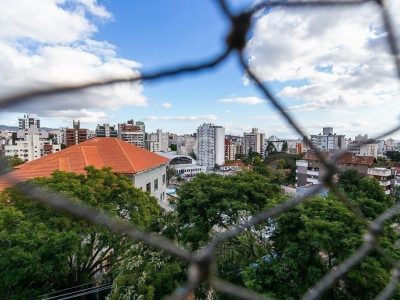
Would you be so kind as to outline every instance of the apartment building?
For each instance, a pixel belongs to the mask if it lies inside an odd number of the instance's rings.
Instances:
[[[225,138],[225,161],[232,161],[236,159],[236,149],[237,149],[235,144],[234,141],[231,140],[227,138]]]
[[[47,139],[42,139],[41,135],[35,134],[29,134],[24,136],[24,139],[15,141],[14,144],[9,145],[5,145],[4,150],[6,156],[10,156],[17,157],[24,161],[31,161],[40,158],[49,154],[57,152],[61,150],[61,145],[54,145],[51,140]]]
[[[395,185],[396,173],[396,168],[390,168],[392,169],[384,168],[369,168],[367,173],[368,177],[373,178],[379,182],[379,183],[383,188],[385,192],[385,194],[390,194],[392,190]]]
[[[115,126],[110,126],[110,124],[106,123],[104,124],[98,124],[95,131],[95,136],[98,137],[116,137],[118,136],[118,132]]]
[[[314,147],[321,151],[332,151],[342,149],[346,149],[345,136],[346,135],[338,135],[333,133],[333,128],[331,127],[325,127],[324,126],[323,131],[322,135],[321,133],[317,135],[311,135],[311,143],[312,143]]]
[[[374,143],[360,144],[360,142],[356,141],[348,143],[347,147],[348,151],[352,153],[357,156],[372,156],[376,158],[378,157],[378,153],[379,145],[378,143]]]
[[[211,170],[215,168],[215,165],[223,165],[225,161],[225,130],[223,127],[214,125],[210,123],[205,123],[197,128],[198,148],[198,161],[199,165],[204,166],[208,169]]]
[[[197,139],[195,136],[191,135],[182,135],[184,136],[180,136],[176,137],[177,153],[178,155],[182,155],[189,156],[195,154],[197,157],[198,145]]]
[[[18,119],[18,125],[19,123],[18,129],[21,130],[28,129],[33,126],[36,126],[36,128],[40,128],[40,119],[37,118],[36,115],[29,114],[25,114],[23,117]]]
[[[144,123],[139,121],[135,123],[133,119],[126,121],[126,123],[122,123],[118,124],[118,138],[126,142],[137,146],[141,148],[145,148],[145,127]]]
[[[80,123],[79,119],[78,121],[73,120],[73,128],[67,128],[65,134],[65,143],[66,147],[68,147],[79,144],[87,140],[88,140],[88,129],[86,129],[80,128]]]
[[[309,152],[302,160],[296,160],[296,178],[298,187],[307,185],[312,184],[320,184],[322,180],[326,174],[326,170],[324,166],[317,156],[313,153]],[[350,153],[346,153],[337,161],[336,165],[339,171],[345,171],[351,169],[356,169],[361,175],[366,176],[368,175],[368,169],[372,167],[374,161],[374,157],[370,156],[356,156]],[[322,154],[328,159],[333,155],[326,152]]]
[[[12,139],[9,140],[7,145],[4,145],[4,156],[10,156],[17,157],[24,161],[31,161],[60,150],[62,145],[53,145],[53,141],[49,137],[49,132],[40,129],[40,120],[32,115],[26,114],[23,118],[19,118],[19,128],[16,132],[12,133]]]
[[[258,128],[252,128],[252,131],[249,133],[244,133],[244,138],[243,136],[244,142],[244,154],[247,155],[251,152],[250,151],[256,152],[263,156],[265,153],[264,144],[265,134],[261,133],[258,132]]]
[[[167,151],[169,150],[168,144],[168,140],[169,136],[168,133],[163,133],[162,129],[158,129],[155,133],[146,134],[146,139],[145,143],[146,149],[152,152],[156,152]]]

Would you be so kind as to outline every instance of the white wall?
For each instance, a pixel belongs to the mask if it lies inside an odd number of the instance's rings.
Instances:
[[[142,172],[134,175],[132,180],[135,187],[140,188],[144,191],[146,191],[146,185],[151,182],[151,194],[159,200],[165,200],[166,194],[166,165]],[[158,178],[158,188],[156,191],[154,188],[154,181]],[[163,184],[163,175],[165,175],[165,181]]]
[[[222,127],[215,127],[215,163],[219,165],[224,165],[225,161],[225,129]]]

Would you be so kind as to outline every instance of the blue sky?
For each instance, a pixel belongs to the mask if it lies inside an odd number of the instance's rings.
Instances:
[[[43,0],[39,5],[34,1],[6,0],[0,22],[0,71],[4,94],[11,94],[24,88],[114,76],[129,75],[156,70],[161,67],[174,66],[186,62],[200,61],[218,53],[224,46],[224,39],[229,29],[229,24],[213,1],[164,0],[148,1]],[[337,133],[344,133],[351,137],[359,133],[376,134],[399,122],[399,110],[396,101],[399,89],[387,51],[383,48],[382,27],[372,7],[363,7],[357,11],[359,18],[352,18],[353,11],[328,12],[319,10],[305,11],[274,10],[255,19],[247,52],[252,69],[267,82],[293,115],[301,122],[309,133],[318,133],[323,126],[334,126]],[[144,120],[149,131],[160,129],[180,133],[193,133],[198,125],[206,121],[225,126],[227,133],[240,133],[258,126],[267,136],[292,137],[296,136],[274,110],[262,100],[261,95],[246,79],[234,56],[217,69],[133,86],[121,86],[31,102],[0,113],[0,123],[14,125],[19,115],[26,112],[37,113],[42,119],[42,125],[50,127],[71,126],[72,118],[79,118],[85,126],[93,129],[97,123],[107,122],[114,124],[131,119]],[[252,1],[228,1],[233,11],[250,6]]]

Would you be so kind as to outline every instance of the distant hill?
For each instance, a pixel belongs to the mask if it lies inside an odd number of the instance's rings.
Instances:
[[[4,125],[0,125],[0,130],[9,131],[17,131],[18,129],[18,127],[16,126],[10,126]],[[42,130],[49,131],[56,130],[53,128],[41,127]]]

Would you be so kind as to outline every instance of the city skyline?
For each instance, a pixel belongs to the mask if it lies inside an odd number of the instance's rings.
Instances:
[[[198,61],[217,53],[224,47],[223,40],[229,24],[221,18],[221,13],[213,2],[189,4],[179,0],[173,8],[161,1],[148,2],[112,3],[108,1],[72,1],[68,4],[51,0],[40,3],[40,9],[33,10],[21,1],[10,1],[3,14],[9,18],[23,18],[24,22],[12,23],[0,18],[0,50],[3,54],[0,73],[7,75],[2,77],[0,97],[36,85],[75,82],[94,78],[137,74],[185,62]],[[260,14],[250,35],[246,52],[253,70],[270,85],[274,93],[282,99],[283,103],[310,135],[324,126],[331,126],[349,137],[365,133],[374,136],[392,127],[399,119],[395,100],[399,93],[399,86],[394,82],[393,66],[383,42],[384,32],[372,5],[363,5],[357,12],[358,18],[348,18],[353,9],[325,11],[323,19],[316,9],[308,10],[308,18],[302,18],[303,10],[275,9]],[[18,116],[26,112],[37,113],[40,118],[46,118],[46,127],[67,127],[73,119],[80,119],[83,126],[92,129],[99,123],[117,124],[131,118],[144,121],[151,132],[159,128],[180,134],[194,132],[200,123],[209,122],[225,126],[227,135],[248,132],[255,127],[266,134],[287,138],[297,137],[285,122],[260,96],[232,58],[215,70],[189,76],[130,86],[120,85],[70,95],[54,97],[45,101],[33,101],[0,113],[1,124],[14,126]],[[253,1],[228,1],[233,10],[251,6]],[[39,21],[26,16],[47,11]],[[398,3],[392,1],[392,12],[400,11],[395,7]],[[150,13],[155,16],[150,23],[147,17]],[[335,24],[337,18],[343,18],[343,23]],[[20,60],[25,62],[25,67],[19,65]],[[311,38],[304,41],[302,34]],[[287,30],[295,26],[298,30]],[[181,26],[190,22],[191,26]],[[398,133],[391,137],[399,138]]]

